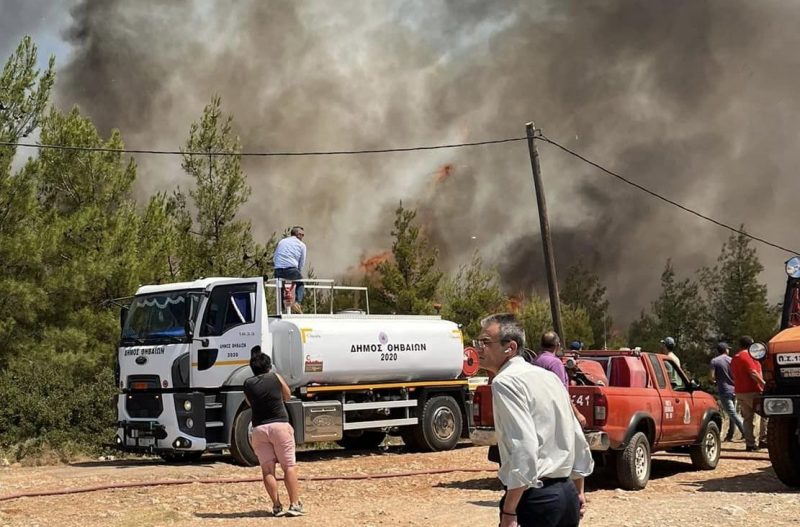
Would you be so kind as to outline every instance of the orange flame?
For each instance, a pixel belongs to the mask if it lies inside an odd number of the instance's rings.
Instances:
[[[362,258],[359,264],[359,268],[366,274],[370,274],[374,272],[379,264],[383,263],[389,259],[391,255],[391,251],[387,250],[374,255],[370,257],[366,257]]]
[[[521,310],[523,302],[523,298],[518,296],[508,296],[508,310],[513,313],[517,313]]]
[[[453,173],[455,168],[453,164],[449,164],[442,165],[435,173],[435,183],[439,184],[442,183],[450,177]]]

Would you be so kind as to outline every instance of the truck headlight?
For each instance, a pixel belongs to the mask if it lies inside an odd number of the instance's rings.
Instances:
[[[192,418],[187,418],[185,423],[187,428],[191,429],[192,428],[194,423]]]
[[[751,357],[756,360],[762,360],[766,356],[767,352],[767,348],[765,344],[759,342],[755,342],[747,349]]]
[[[190,412],[192,409],[192,404],[191,400],[188,400],[188,399],[183,402],[183,407],[186,412]]]
[[[789,398],[768,398],[763,401],[764,414],[769,415],[791,415],[793,412],[793,401]]]
[[[785,270],[787,275],[792,278],[800,278],[800,256],[795,256],[786,261],[785,266]]]

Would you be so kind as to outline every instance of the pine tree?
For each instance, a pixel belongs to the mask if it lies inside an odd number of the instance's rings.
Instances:
[[[438,252],[435,248],[430,247],[427,239],[418,225],[413,224],[417,211],[404,209],[401,202],[396,211],[394,227],[390,234],[395,238],[391,249],[393,258],[379,264],[376,268],[376,284],[377,310],[400,314],[432,314],[434,310],[433,301],[440,281],[443,275],[436,267]]]
[[[647,351],[660,351],[660,340],[667,336],[673,337],[677,343],[677,354],[681,360],[683,368],[693,372],[705,374],[707,369],[708,351],[710,347],[706,341],[708,325],[707,308],[700,293],[699,285],[696,281],[688,278],[681,280],[677,279],[671,260],[667,260],[661,279],[661,291],[659,296],[652,304],[650,313],[643,313],[638,320],[632,323],[629,332],[629,341],[631,346],[638,346]]]
[[[747,333],[758,340],[767,341],[777,329],[779,317],[779,307],[768,304],[766,285],[759,283],[758,278],[763,269],[755,249],[749,245],[751,240],[746,236],[743,224],[739,232],[733,233],[723,245],[715,266],[701,270],[702,281],[709,303],[713,330],[719,338],[734,340]]]
[[[540,336],[546,331],[553,330],[552,315],[549,300],[535,293],[523,304],[519,317],[526,334],[528,348],[538,350]],[[592,329],[588,315],[583,308],[566,305],[562,305],[561,312],[564,335],[560,336],[564,349],[573,339],[588,343],[592,338]]]
[[[560,293],[561,303],[577,308],[581,308],[587,313],[592,329],[592,337],[585,343],[591,348],[600,349],[608,339],[608,329],[611,325],[612,321],[608,314],[609,303],[606,297],[606,288],[600,283],[600,276],[579,264],[568,267]]]
[[[501,310],[507,301],[499,286],[499,276],[495,270],[484,270],[480,256],[476,253],[469,264],[461,266],[454,277],[445,279],[441,286],[442,310],[442,315],[445,319],[457,322],[461,327],[466,342],[478,336],[480,330],[480,318]]]
[[[36,200],[36,183],[29,173],[11,174],[11,163],[16,152],[14,147],[0,146],[0,263],[0,343],[0,370],[7,361],[21,350],[28,349],[35,344],[32,334],[38,315],[38,306],[47,301],[45,293],[37,284],[42,269],[42,238],[39,232],[41,222]],[[0,79],[0,142],[15,142],[31,133],[38,125],[45,109],[54,80],[54,57],[50,59],[48,68],[43,73],[36,69],[37,48],[29,37],[25,37],[5,64]]]
[[[233,131],[233,117],[223,117],[220,97],[216,96],[205,108],[200,123],[192,123],[184,151],[182,167],[194,180],[195,186],[188,192],[196,215],[192,218],[186,197],[177,191],[172,200],[174,225],[179,237],[180,253],[176,263],[179,275],[187,279],[203,276],[240,276],[269,275],[272,269],[271,255],[274,251],[275,235],[264,246],[254,243],[250,222],[238,219],[239,210],[252,193],[241,166],[240,141]],[[236,155],[212,155],[215,153],[224,153]],[[209,154],[195,154],[191,152],[201,152]]]

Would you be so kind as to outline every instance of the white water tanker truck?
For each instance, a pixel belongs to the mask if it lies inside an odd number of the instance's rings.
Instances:
[[[331,280],[307,280],[306,288],[313,294],[322,289],[331,306],[329,314],[283,314],[280,302],[285,283],[259,278],[207,278],[191,282],[141,287],[120,314],[122,328],[116,372],[119,389],[116,446],[123,451],[159,454],[165,460],[190,460],[208,452],[229,451],[239,463],[252,465],[258,462],[249,442],[251,412],[241,391],[244,380],[253,375],[249,365],[250,352],[257,347],[272,357],[275,368],[287,381],[294,397],[286,404],[298,444],[335,441],[346,448],[377,448],[387,434],[400,435],[410,449],[432,451],[452,449],[461,437],[469,437],[471,398],[466,377],[462,336],[458,326],[437,316],[369,315],[368,310],[333,313],[333,298],[338,291],[366,293],[366,288],[334,286]],[[275,303],[266,300],[274,294]]]

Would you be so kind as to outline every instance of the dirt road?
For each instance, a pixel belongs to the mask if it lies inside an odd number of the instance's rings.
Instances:
[[[198,465],[171,466],[154,459],[78,463],[66,466],[28,468],[15,466],[0,468],[0,498],[22,492],[86,488],[119,483],[141,483],[146,486],[63,495],[0,501],[0,527],[15,526],[252,526],[290,524],[296,526],[403,526],[407,525],[470,526],[497,525],[496,505],[502,491],[497,481],[486,458],[486,448],[463,445],[454,451],[424,454],[405,453],[402,447],[391,447],[384,454],[352,453],[340,450],[300,452],[298,456],[304,477],[362,476],[366,479],[303,481],[303,495],[308,514],[300,518],[273,518],[260,482],[202,483],[198,481],[217,479],[240,480],[258,478],[259,469],[234,466],[224,457],[206,457]],[[774,476],[765,452],[744,453],[742,443],[726,443],[718,469],[710,472],[693,472],[687,456],[658,455],[654,458],[652,479],[644,491],[626,492],[597,476],[587,483],[589,507],[582,526],[626,526],[713,525],[754,527],[800,525],[800,495],[783,486]],[[449,472],[370,480],[367,476],[430,471],[457,470]],[[154,481],[192,480],[196,483],[170,486],[153,486]]]

